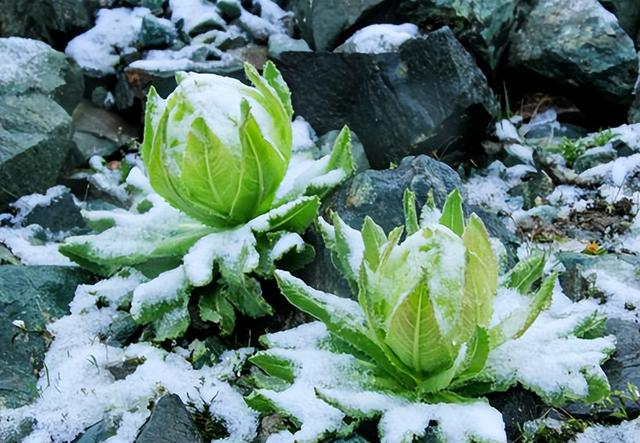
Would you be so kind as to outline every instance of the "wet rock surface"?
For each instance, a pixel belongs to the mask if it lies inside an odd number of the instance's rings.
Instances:
[[[475,64],[470,54],[458,43],[450,29],[443,28],[424,37],[406,41],[397,53],[373,54],[283,53],[278,65],[291,89],[294,109],[318,131],[323,132],[348,124],[360,137],[372,167],[384,168],[408,155],[429,153],[448,162],[479,153],[479,138],[496,109],[496,102],[484,76]],[[310,77],[315,79],[313,86],[309,83]]]
[[[27,404],[38,397],[37,383],[39,371],[43,369],[44,355],[51,337],[45,329],[46,324],[68,313],[68,304],[72,300],[77,285],[88,281],[91,277],[85,272],[75,268],[48,266],[28,266],[0,265],[0,406],[12,408]],[[25,328],[14,325],[13,321],[22,321]]]
[[[141,429],[134,443],[171,443],[175,442],[194,443],[201,443],[203,440],[190,415],[185,406],[177,395],[173,394],[169,394],[160,398],[156,404],[149,419]]]

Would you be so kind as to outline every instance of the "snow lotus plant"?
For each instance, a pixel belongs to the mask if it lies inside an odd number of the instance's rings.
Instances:
[[[144,140],[141,150],[144,166],[133,168],[126,181],[133,192],[133,202],[129,210],[87,211],[83,214],[96,233],[68,238],[60,249],[63,254],[96,273],[108,276],[125,267],[135,267],[148,278],[133,290],[130,300],[131,315],[140,324],[149,325],[157,340],[179,337],[190,324],[190,296],[197,291],[197,312],[202,320],[217,323],[224,335],[233,331],[237,311],[252,318],[271,313],[271,308],[262,295],[258,277],[270,278],[277,264],[291,269],[306,263],[313,251],[299,236],[315,218],[321,196],[353,173],[354,165],[351,152],[350,133],[346,127],[341,131],[330,154],[318,159],[309,151],[292,151],[292,110],[289,90],[274,65],[268,61],[261,76],[251,65],[245,65],[245,72],[253,87],[233,79],[210,74],[179,74],[177,89],[164,101],[152,88],[149,94],[145,118]]]
[[[554,291],[556,275],[543,278],[545,256],[531,256],[500,277],[492,243],[481,219],[474,214],[465,221],[460,194],[454,190],[441,211],[427,204],[418,220],[413,193],[405,193],[406,237],[401,243],[402,227],[387,234],[368,217],[359,232],[349,227],[334,213],[332,225],[320,219],[319,225],[336,266],[352,286],[357,302],[316,290],[284,271],[275,271],[281,291],[291,303],[321,321],[262,337],[267,349],[250,358],[266,374],[256,377],[257,388],[247,401],[255,408],[291,417],[298,429],[281,431],[281,438],[297,441],[317,441],[329,435],[349,435],[362,420],[380,417],[379,432],[382,442],[412,442],[414,437],[424,436],[430,422],[437,422],[436,433],[443,441],[506,441],[501,414],[480,396],[485,393],[503,391],[518,383],[555,405],[568,400],[597,401],[608,392],[608,383],[600,365],[614,349],[613,337],[596,337],[604,322],[591,304],[575,304]]]

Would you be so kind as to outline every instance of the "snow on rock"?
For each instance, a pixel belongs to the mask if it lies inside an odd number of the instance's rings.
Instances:
[[[204,0],[170,0],[169,5],[171,12],[171,21],[178,26],[181,22],[183,31],[190,35],[196,34],[211,29],[224,29],[226,23],[222,17],[218,14],[218,11],[214,4]]]
[[[124,314],[117,309],[118,302],[128,295],[145,278],[135,271],[128,271],[94,285],[80,285],[71,306],[72,314],[52,323],[48,328],[55,338],[45,358],[45,369],[37,386],[42,395],[34,404],[4,412],[0,420],[0,437],[18,426],[22,420],[34,420],[33,432],[24,442],[61,442],[73,440],[86,428],[103,419],[116,423],[118,433],[105,441],[112,443],[134,442],[139,429],[149,416],[149,403],[170,392],[180,396],[183,402],[193,402],[201,409],[204,402],[210,402],[213,416],[222,421],[230,434],[228,438],[216,441],[236,442],[253,440],[257,426],[257,414],[246,406],[241,394],[223,380],[233,380],[238,367],[248,356],[247,350],[233,351],[222,354],[219,365],[195,370],[182,353],[165,351],[145,342],[130,345],[124,348],[109,346],[100,339],[105,336],[112,321]],[[138,364],[133,373],[117,381],[108,369],[125,361],[134,361]],[[98,308],[96,302],[99,296],[110,300],[109,306]]]
[[[379,24],[371,25],[359,30],[355,33],[342,45],[335,52],[349,52],[375,54],[390,52],[396,52],[403,43],[419,35],[419,29],[415,24],[406,23],[401,25],[383,24]]]
[[[25,265],[46,265],[69,266],[77,266],[58,251],[58,244],[54,242],[41,240],[43,231],[38,225],[32,225],[24,228],[16,228],[0,227],[0,242],[6,245],[17,258]]]
[[[640,418],[611,426],[597,425],[593,425],[589,427],[582,433],[576,437],[573,443],[594,443],[611,442],[640,443]]]
[[[92,71],[100,75],[114,74],[116,65],[120,63],[120,54],[129,51],[137,39],[142,25],[142,18],[152,12],[146,8],[139,7],[134,9],[126,8],[102,9],[98,11],[96,22],[93,28],[70,41],[66,48],[65,52],[79,64],[84,70]]]
[[[504,119],[496,123],[496,135],[500,141],[504,141],[521,142],[522,140],[515,125],[509,120]]]
[[[24,196],[20,198],[10,205],[17,211],[11,222],[15,225],[20,225],[26,216],[37,207],[45,207],[50,205],[56,199],[65,194],[69,190],[65,186],[59,185],[50,188],[43,194],[36,193]]]

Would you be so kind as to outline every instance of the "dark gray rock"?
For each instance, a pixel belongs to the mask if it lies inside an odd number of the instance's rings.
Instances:
[[[614,354],[602,367],[608,378],[612,390],[628,394],[628,385],[640,386],[640,327],[638,323],[616,319],[609,319],[607,323],[606,334],[616,335],[616,350]],[[594,417],[602,419],[610,418],[611,414],[623,406],[630,417],[637,417],[640,413],[640,403],[626,399],[618,399],[614,398],[613,404],[607,404],[596,407],[575,403],[567,405],[565,409],[568,413],[577,418],[590,418]]]
[[[221,13],[223,17],[229,20],[232,20],[239,17],[241,14],[242,9],[240,0],[218,0],[216,4],[217,8]]]
[[[174,394],[168,394],[159,399],[154,408],[149,419],[141,429],[134,443],[173,443],[177,442],[186,443],[202,443],[203,440],[189,413],[179,397]]]
[[[330,211],[334,211],[349,225],[356,229],[360,229],[365,217],[369,216],[387,232],[398,226],[403,226],[405,221],[402,200],[405,189],[409,188],[416,193],[418,208],[426,202],[428,192],[432,191],[436,202],[439,206],[443,204],[447,196],[453,189],[461,187],[461,180],[457,173],[445,164],[424,155],[404,158],[397,168],[392,170],[368,170],[358,174],[325,199],[321,213],[324,218],[329,220]],[[329,252],[323,247],[323,243],[319,234],[311,231],[309,238],[317,253],[316,259],[299,273],[313,287],[345,297],[350,297],[350,292],[346,283],[332,265]]]
[[[544,404],[535,394],[520,387],[518,387],[502,393],[493,393],[486,396],[492,406],[501,412],[505,425],[508,441],[517,441],[521,436],[522,426],[525,422],[539,418],[545,410]]]
[[[88,428],[78,437],[72,443],[100,443],[115,435],[117,431],[117,429],[113,424],[109,423],[104,420],[102,420],[97,423],[93,425]]]
[[[72,146],[71,135],[71,119],[64,109],[53,100],[41,94],[31,94],[20,96],[0,96],[0,209],[9,202],[23,195],[37,192],[41,193],[54,184],[58,176],[66,156]]]
[[[574,161],[573,168],[578,174],[597,165],[607,163],[616,159],[617,157],[617,151],[610,145],[605,145],[605,146],[588,149]]]
[[[122,347],[129,343],[131,339],[138,331],[140,327],[133,319],[131,315],[128,314],[113,321],[109,328],[109,332],[106,338],[108,346],[115,346]]]
[[[143,17],[140,32],[138,37],[141,48],[160,48],[169,46],[177,39],[177,31],[172,22],[166,19],[156,17],[152,15],[147,15]]]
[[[73,231],[78,232],[83,230],[86,226],[79,207],[76,204],[70,192],[66,191],[61,195],[52,199],[49,205],[44,206],[38,205],[34,207],[24,217],[21,224],[25,226],[36,224],[52,232],[56,232]]]
[[[628,34],[631,38],[635,38],[638,34],[640,26],[640,3],[636,0],[599,0],[602,5],[608,10],[614,13],[618,19],[620,25]]]
[[[397,53],[369,54],[291,52],[282,54],[278,65],[291,90],[294,109],[308,121],[315,130],[321,133],[338,128],[346,123],[361,139],[372,167],[384,168],[408,155],[429,153],[448,162],[455,162],[475,150],[477,155],[482,150],[479,143],[473,144],[483,138],[488,124],[496,108],[496,102],[484,76],[469,53],[462,47],[449,28],[442,28],[423,37],[410,40],[403,44]]]
[[[43,42],[27,39],[15,37],[11,38],[0,38],[0,63],[3,67],[3,71],[0,77],[0,95],[23,95],[37,93],[51,97],[55,100],[70,114],[79,102],[84,92],[84,83],[82,73],[76,63],[67,58],[64,54],[53,49]]]
[[[534,73],[557,84],[574,89],[579,88],[588,92],[590,101],[595,98],[623,106],[631,103],[631,96],[638,72],[638,63],[633,42],[610,13],[603,8],[596,0],[575,0],[569,8],[564,0],[540,0],[526,16],[524,23],[513,36],[509,56],[509,61],[511,65]]]
[[[523,205],[524,209],[530,209],[536,206],[548,195],[554,190],[554,185],[550,177],[543,170],[530,176],[522,183],[512,188],[508,192],[510,196],[521,196],[523,199]]]
[[[356,25],[393,2],[389,0],[291,0],[290,7],[294,13],[303,38],[307,41],[312,48],[319,51],[331,50],[344,40],[348,30],[355,30]]]
[[[95,106],[87,100],[83,100],[79,105],[72,116],[74,129],[73,140],[76,146],[78,157],[85,162],[94,155],[99,155],[105,157],[111,155],[120,148],[128,145],[137,137],[137,128],[117,114]]]
[[[441,26],[449,26],[461,41],[493,69],[497,66],[509,40],[509,34],[516,24],[516,12],[519,1],[509,0],[486,0],[482,1],[466,0],[453,2],[448,0],[400,0],[397,12],[402,19],[429,29]]]
[[[77,285],[89,281],[90,275],[78,268],[50,266],[25,266],[4,265],[0,267],[0,405],[11,408],[23,406],[39,396],[35,388],[39,372],[43,367],[45,351],[50,338],[45,331],[45,324],[68,313],[68,305],[72,299]],[[15,320],[22,320],[28,332],[22,331],[11,323]]]
[[[20,1],[10,0],[0,0],[0,28],[3,36],[17,36],[33,38],[44,41],[59,49],[63,49],[68,41],[76,35],[87,30],[93,26],[96,12],[101,7],[108,7],[113,0],[38,0]]]

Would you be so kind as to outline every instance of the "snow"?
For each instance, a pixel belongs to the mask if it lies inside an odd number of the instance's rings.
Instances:
[[[139,7],[134,9],[126,8],[104,9],[98,10],[95,26],[91,29],[70,41],[64,51],[79,64],[83,69],[95,72],[100,75],[114,74],[116,65],[120,63],[120,53],[124,52],[136,42],[142,25],[142,18],[152,12],[146,8]]]
[[[184,356],[157,348],[146,342],[134,344],[121,348],[107,345],[100,339],[108,334],[108,327],[114,319],[124,315],[117,308],[117,302],[125,297],[144,278],[133,270],[128,276],[119,275],[93,285],[80,285],[71,306],[72,314],[49,325],[48,329],[55,337],[45,358],[45,368],[37,385],[41,395],[32,405],[3,412],[0,422],[0,435],[16,426],[24,419],[34,419],[34,431],[24,442],[56,442],[71,441],[87,427],[103,419],[117,423],[117,434],[105,441],[109,443],[124,443],[134,441],[140,427],[149,416],[149,403],[156,400],[166,393],[177,393],[185,403],[192,401],[201,409],[204,402],[212,401],[211,412],[224,423],[231,437],[217,441],[233,442],[253,440],[257,426],[257,414],[246,406],[241,394],[223,380],[233,380],[238,368],[249,354],[245,350],[222,354],[220,365],[194,370]],[[115,380],[107,368],[132,359],[138,360],[140,364],[133,373],[120,380]],[[99,295],[113,301],[107,307],[97,308],[95,301]]]
[[[271,261],[277,260],[281,258],[287,253],[293,250],[300,252],[305,248],[306,244],[303,238],[299,234],[295,233],[287,233],[280,238],[273,247],[269,253]]]
[[[133,293],[133,297],[130,312],[134,318],[139,318],[144,314],[146,309],[160,309],[158,305],[174,304],[188,288],[184,267],[180,266],[176,268],[162,273],[157,277],[149,282],[143,283],[136,287]]]
[[[472,205],[478,205],[491,210],[498,211],[509,211],[513,208],[509,203],[511,198],[508,194],[509,187],[503,179],[497,176],[484,176],[477,175],[470,178],[463,186],[464,193],[466,197],[466,203]]]
[[[247,32],[255,39],[259,41],[267,41],[270,35],[279,33],[283,33],[284,30],[280,27],[278,27],[261,17],[253,14],[242,8],[241,14],[237,21],[239,27]]]
[[[586,397],[589,391],[588,378],[607,379],[600,365],[615,349],[615,338],[610,336],[587,340],[576,338],[573,334],[574,330],[597,311],[598,305],[592,300],[573,303],[565,297],[558,283],[554,291],[551,309],[542,312],[529,329],[518,339],[508,341],[491,351],[483,375],[500,386],[510,386],[518,382],[547,399],[556,399],[564,395]],[[496,303],[505,302],[497,299]],[[497,312],[503,309],[496,307]]]
[[[521,142],[522,140],[519,134],[515,125],[511,121],[504,119],[496,123],[496,134],[497,138],[501,141],[512,141]]]
[[[19,258],[24,265],[46,265],[69,266],[77,266],[58,251],[58,244],[53,242],[47,241],[35,240],[43,235],[41,235],[43,231],[38,225],[31,225],[24,228],[16,228],[0,227],[0,242],[7,246],[15,256]]]
[[[452,442],[477,441],[507,442],[502,417],[499,411],[490,406],[487,402],[478,401],[464,404],[424,404],[417,403],[390,409],[383,416],[379,425],[383,437],[382,443],[410,441],[412,436],[422,437],[431,420],[438,422],[438,430],[444,441]]]
[[[17,211],[11,222],[15,225],[21,225],[25,217],[36,207],[45,207],[51,205],[52,202],[65,194],[69,189],[62,185],[58,185],[50,188],[43,194],[36,193],[24,196],[20,198],[10,205],[12,207]]]
[[[419,35],[419,29],[415,24],[406,23],[401,25],[383,24],[370,25],[354,33],[341,47],[343,51],[348,52],[375,54],[390,52],[396,52],[403,43]]]
[[[182,28],[185,33],[191,35],[213,28],[222,29],[226,26],[226,23],[218,13],[218,11],[214,4],[204,0],[170,0],[169,5],[171,12],[171,21],[178,26],[178,22],[182,21]]]
[[[640,417],[633,420],[616,425],[607,426],[596,424],[589,427],[582,433],[576,437],[573,443],[594,443],[611,442],[640,443]]]
[[[259,255],[256,249],[256,240],[249,225],[244,225],[237,229],[210,234],[198,240],[185,256],[183,260],[186,276],[190,283],[197,287],[206,285],[212,281],[213,275],[214,263],[219,262],[228,268],[238,272],[249,273],[257,267],[259,262]]]
[[[297,116],[292,123],[292,134],[293,136],[292,151],[307,151],[313,149],[317,141],[317,137],[315,132],[308,122],[302,116]]]
[[[524,145],[520,144],[510,144],[504,147],[507,153],[517,158],[518,160],[527,165],[534,165],[533,154],[533,149],[529,146]]]

